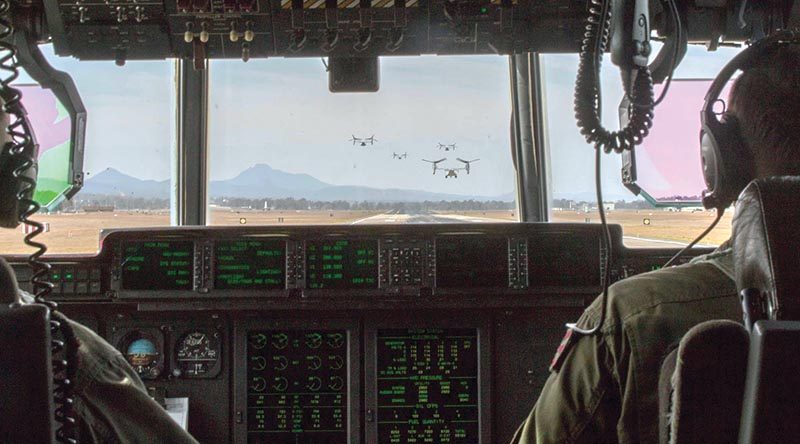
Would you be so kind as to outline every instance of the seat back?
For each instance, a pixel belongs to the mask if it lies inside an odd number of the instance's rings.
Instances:
[[[732,237],[737,288],[741,291],[751,289],[760,292],[764,305],[763,310],[766,318],[780,320],[800,320],[800,274],[797,267],[800,262],[800,232],[797,228],[800,217],[800,176],[782,176],[755,180],[748,185],[739,197],[733,221]]]
[[[675,444],[727,444],[736,442],[738,436],[748,349],[748,334],[740,324],[725,320],[705,322],[690,329],[682,339],[678,348],[669,355],[662,366],[660,378],[661,442]]]
[[[757,321],[751,334],[746,386],[744,392],[744,407],[741,424],[740,443],[777,443],[800,442],[800,363],[800,355],[796,352],[800,339],[800,321]]]
[[[659,444],[668,444],[670,441],[671,434],[672,414],[673,414],[672,401],[673,390],[672,379],[677,363],[678,348],[676,347],[669,352],[662,362],[659,374],[658,392],[659,396]]]
[[[14,308],[3,308],[0,312],[0,442],[9,443],[50,443],[54,440],[53,422],[53,400],[52,395],[53,381],[50,346],[49,311],[46,307],[39,305],[25,305]]]
[[[54,441],[53,377],[51,355],[50,312],[48,308],[39,304],[23,305],[18,304],[18,290],[14,273],[8,264],[0,257],[0,443],[50,443]]]
[[[787,176],[762,179],[751,182],[740,195],[733,222],[734,257],[737,287],[742,297],[746,324],[750,330],[750,346],[739,442],[744,443],[800,442],[800,367],[800,355],[796,352],[800,339],[800,275],[797,268],[800,263],[800,231],[797,227],[800,216],[800,177]]]

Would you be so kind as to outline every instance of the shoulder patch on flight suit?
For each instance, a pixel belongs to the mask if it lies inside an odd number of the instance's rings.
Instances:
[[[558,371],[562,364],[564,359],[568,353],[568,351],[574,341],[572,340],[574,336],[574,331],[568,328],[558,347],[549,367],[549,371]]]

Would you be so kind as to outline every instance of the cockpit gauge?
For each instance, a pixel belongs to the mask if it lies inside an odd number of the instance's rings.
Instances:
[[[267,383],[265,379],[260,377],[256,377],[251,381],[250,388],[255,392],[263,392],[267,387]]]
[[[306,344],[309,349],[318,349],[322,344],[323,338],[322,334],[314,332],[306,335]]]
[[[273,385],[272,387],[278,392],[284,392],[288,389],[289,385],[289,381],[284,377],[276,377],[274,380]]]
[[[306,359],[308,364],[307,368],[310,370],[317,370],[321,368],[322,366],[322,361],[320,357],[315,355],[313,355],[306,357]]]
[[[344,365],[344,361],[342,357],[338,355],[333,355],[329,356],[329,368],[332,370],[337,370],[341,369]]]
[[[344,345],[345,337],[342,333],[333,333],[328,335],[327,342],[330,347],[336,349],[340,348]]]
[[[289,365],[289,363],[288,359],[284,356],[276,356],[273,358],[274,362],[274,369],[278,371],[282,371],[287,369]]]
[[[215,377],[219,372],[220,357],[221,353],[219,332],[211,329],[207,330],[197,330],[189,331],[179,336],[174,348],[175,358],[174,375],[187,378],[208,378]]]
[[[306,386],[306,387],[313,392],[319,391],[322,387],[322,379],[316,376],[311,376],[308,378],[308,382]]]
[[[339,376],[332,376],[330,379],[328,387],[332,390],[337,391],[341,390],[344,386],[344,380]]]
[[[266,369],[267,363],[266,359],[264,357],[260,356],[254,356],[250,358],[251,364],[251,368],[256,371],[261,371],[265,369]]]
[[[164,359],[162,342],[157,337],[151,333],[140,330],[133,330],[124,336],[119,345],[119,349],[123,352],[124,357],[142,379],[155,379],[162,373],[164,366]]]

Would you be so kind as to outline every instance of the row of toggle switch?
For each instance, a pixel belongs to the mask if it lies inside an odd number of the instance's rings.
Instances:
[[[119,6],[114,7],[111,11],[114,16],[115,16],[118,23],[122,23],[128,20],[131,16],[131,11],[133,20],[137,23],[141,23],[147,18],[144,7],[138,5],[133,7]],[[88,7],[79,3],[77,9],[78,15],[78,19],[81,24],[83,24],[91,20]]]
[[[192,22],[186,22],[186,30],[184,34],[184,41],[187,43],[192,43],[196,37],[200,42],[207,43],[210,37],[208,29],[208,25],[205,21],[201,25],[201,29],[198,33],[193,31],[194,26]],[[246,42],[252,42],[255,38],[255,33],[252,29],[252,22],[247,22],[244,32],[241,32],[236,29],[235,23],[231,23],[231,29],[229,33],[229,38],[231,42],[238,42],[241,37]]]
[[[213,7],[211,0],[177,0],[177,8],[180,13],[217,13],[221,12],[226,13],[233,13],[237,12],[248,13],[254,12],[256,8],[256,0],[223,0],[222,5],[222,10]]]

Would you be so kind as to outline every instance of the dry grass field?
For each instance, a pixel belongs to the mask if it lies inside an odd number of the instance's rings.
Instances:
[[[51,253],[93,253],[97,251],[100,230],[104,228],[124,228],[169,226],[169,216],[167,212],[132,212],[118,211],[90,213],[39,215],[35,220],[50,223],[50,231],[37,238],[47,244]],[[713,220],[714,214],[707,212],[671,212],[651,210],[619,210],[608,212],[608,222],[621,224],[628,246],[671,247],[688,242],[698,234]],[[374,216],[379,213],[364,211],[237,211],[222,209],[212,209],[211,220],[212,225],[242,226],[263,225],[301,225],[350,223]],[[20,254],[32,252],[23,243],[23,232],[21,227],[15,230],[0,230],[0,254]],[[473,211],[450,213],[471,218],[512,222],[518,220],[515,211]],[[599,214],[568,211],[553,212],[553,221],[558,222],[599,223]],[[714,245],[720,243],[729,237],[731,215],[727,214],[719,225],[703,243]]]
[[[41,222],[50,224],[50,231],[35,238],[45,243],[51,253],[80,253],[84,254],[97,252],[100,229],[168,226],[170,222],[168,211],[134,212],[116,211],[110,212],[47,214],[37,215],[34,219]],[[257,225],[300,225],[349,223],[377,214],[376,212],[356,211],[325,212],[311,211],[278,211],[262,212],[242,210],[238,211],[215,209],[210,216],[212,225],[248,226]],[[23,244],[23,227],[13,230],[0,230],[0,254],[16,254],[29,253],[33,250]]]
[[[690,212],[672,212],[661,210],[614,210],[606,213],[608,222],[622,225],[626,246],[671,247],[690,242],[705,229],[715,219],[715,213],[706,211]],[[700,245],[719,245],[730,237],[733,210],[727,212],[714,230],[702,241]],[[552,213],[552,220],[556,222],[599,223],[600,219],[597,212],[586,213],[571,211],[560,211]]]

